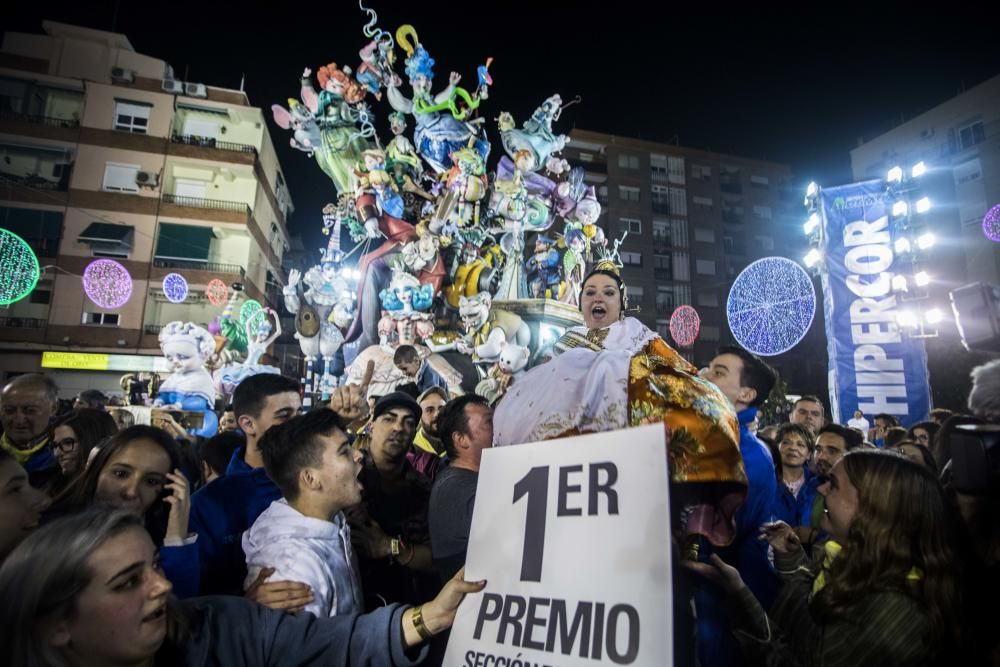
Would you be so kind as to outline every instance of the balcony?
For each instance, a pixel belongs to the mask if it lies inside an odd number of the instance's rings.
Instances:
[[[4,110],[0,112],[0,121],[12,121],[43,125],[56,128],[75,129],[80,127],[79,119],[74,119],[56,118],[32,114]]]
[[[659,200],[655,198],[652,201],[652,211],[655,213],[665,214],[669,215],[671,211],[670,208],[669,201],[665,200]]]
[[[154,267],[170,269],[176,269],[199,270],[214,273],[240,275],[241,278],[245,276],[245,270],[243,266],[194,260],[168,259],[158,258],[154,258]]]
[[[674,281],[674,274],[671,268],[654,268],[654,278],[659,280]]]
[[[164,193],[161,198],[164,203],[191,208],[198,208],[241,213],[246,214],[250,213],[250,208],[246,203],[242,202],[208,199],[203,198],[187,197]]]
[[[0,317],[0,328],[43,329],[46,325],[48,320],[39,318],[9,317]]]
[[[149,335],[158,336],[164,325],[152,324],[146,324],[143,328],[143,335]]]
[[[248,153],[252,154],[256,153],[255,147],[250,145],[220,141],[214,138],[174,134],[171,137],[171,143],[207,148],[211,148],[233,152]]]
[[[654,248],[658,249],[672,246],[671,236],[667,234],[660,234],[653,232],[653,240]]]

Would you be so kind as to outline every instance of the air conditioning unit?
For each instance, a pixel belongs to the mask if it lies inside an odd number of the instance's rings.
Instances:
[[[171,79],[164,79],[162,82],[162,91],[173,94],[184,94],[184,86],[183,82]]]
[[[111,70],[111,78],[114,83],[133,83],[135,78],[135,73],[131,70],[119,67],[113,67]]]
[[[158,173],[154,172],[138,171],[136,174],[136,183],[141,186],[154,188],[158,186]]]
[[[205,85],[200,83],[185,83],[185,95],[192,97],[207,98],[207,90]]]

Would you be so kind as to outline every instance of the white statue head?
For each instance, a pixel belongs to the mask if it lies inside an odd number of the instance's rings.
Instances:
[[[202,367],[214,353],[215,347],[214,337],[204,328],[190,322],[173,321],[164,326],[159,335],[160,347],[172,372],[183,374],[192,372]]]

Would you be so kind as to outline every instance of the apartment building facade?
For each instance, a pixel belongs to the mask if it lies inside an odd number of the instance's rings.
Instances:
[[[587,183],[593,185],[603,206],[601,225],[610,239],[628,233],[620,248],[624,278],[636,316],[695,363],[708,363],[719,345],[735,343],[726,319],[726,303],[732,282],[748,264],[763,257],[779,255],[798,260],[805,251],[803,194],[788,165],[576,129],[564,154],[572,165],[585,167]],[[809,334],[795,349],[767,360],[779,369],[794,394],[825,392],[826,365],[819,311]],[[699,335],[692,346],[679,346],[668,331],[671,315],[681,304],[694,307],[702,320]]]
[[[222,309],[208,300],[205,289],[211,280],[242,284],[246,297],[279,309],[282,255],[288,248],[287,217],[294,209],[261,109],[252,106],[244,92],[177,80],[167,62],[136,52],[124,35],[44,21],[44,34],[5,33],[0,51],[0,225],[28,241],[46,270],[30,296],[0,311],[0,370],[3,376],[40,370],[43,352],[62,352],[66,368],[47,367],[68,394],[89,386],[113,391],[123,370],[150,370],[159,352],[157,335],[163,324],[177,319],[207,325]],[[81,278],[88,264],[100,257],[112,258],[127,268],[133,282],[131,298],[119,308],[103,309],[86,297]],[[187,297],[178,304],[165,298],[162,279],[170,273],[180,273],[190,286]],[[115,372],[94,370],[101,362],[85,354],[113,355]]]
[[[929,171],[920,179],[922,192],[931,199],[932,207],[927,214],[930,225],[940,240],[934,250],[936,261],[931,292],[937,305],[947,308],[947,292],[966,283],[977,282],[1000,285],[1000,244],[989,239],[983,234],[983,218],[990,209],[1000,204],[1000,74],[897,126],[891,130],[859,144],[850,154],[854,179],[885,178],[889,169],[896,166],[906,169],[919,162],[924,162]]]

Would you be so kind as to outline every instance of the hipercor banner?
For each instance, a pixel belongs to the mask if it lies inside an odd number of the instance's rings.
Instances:
[[[907,335],[896,322],[897,312],[906,305],[892,289],[892,276],[902,272],[910,282],[909,267],[894,254],[894,234],[890,221],[890,203],[883,180],[874,180],[821,190],[822,213],[825,235],[823,251],[826,269],[822,274],[826,331],[829,360],[829,381],[832,421],[844,424],[858,408],[870,419],[877,413],[896,415],[906,427],[927,418],[931,406],[926,354],[922,340]]]

